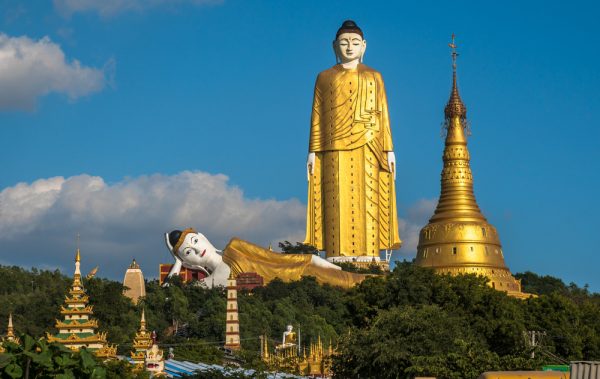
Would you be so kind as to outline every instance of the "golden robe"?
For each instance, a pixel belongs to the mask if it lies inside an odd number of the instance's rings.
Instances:
[[[234,277],[242,273],[256,273],[262,276],[265,284],[278,277],[285,282],[300,280],[302,276],[315,276],[317,283],[349,288],[363,281],[368,276],[334,269],[318,267],[311,263],[312,255],[308,254],[288,254],[276,253],[246,241],[234,237],[223,251],[223,261],[229,266]]]
[[[314,171],[309,180],[306,243],[326,251],[327,257],[342,256],[368,256],[379,257],[380,250],[400,248],[401,243],[398,231],[394,178],[387,161],[387,153],[393,150],[385,88],[380,73],[360,63],[356,69],[344,69],[340,64],[318,74],[315,86],[310,135],[309,152],[316,155]]]

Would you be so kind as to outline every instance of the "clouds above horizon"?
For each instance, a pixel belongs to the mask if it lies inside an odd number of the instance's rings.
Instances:
[[[26,36],[12,37],[0,32],[0,110],[32,110],[35,106],[37,99],[52,92],[64,94],[71,100],[102,90],[108,81],[105,68],[96,68],[84,66],[76,59],[68,60],[60,46],[52,41],[47,37],[35,40]],[[109,62],[108,67],[115,63]]]
[[[193,227],[204,234],[219,248],[223,248],[232,236],[237,236],[265,246],[287,240],[294,242],[303,240],[305,229],[305,205],[296,199],[280,200],[247,198],[241,189],[231,184],[227,176],[220,174],[214,175],[202,172],[186,171],[170,176],[160,174],[130,178],[114,183],[107,183],[103,178],[84,174],[67,178],[59,177],[40,179],[30,183],[22,183],[3,189],[0,196],[0,264],[51,268],[55,267],[70,272],[77,233],[81,233],[81,247],[84,258],[84,270],[100,265],[99,275],[119,279],[134,256],[140,262],[148,277],[156,277],[159,263],[170,263],[172,259],[164,245],[163,234],[177,228]],[[415,253],[419,230],[430,215],[435,204],[435,200],[422,200],[409,209],[407,219],[399,221],[404,246],[396,260]]]
[[[222,3],[225,0],[54,0],[53,3],[56,10],[65,17],[69,17],[76,13],[83,13],[90,12],[97,13],[103,18],[114,16],[121,13],[130,12],[138,12],[153,8],[164,7],[173,7],[186,4],[198,6],[207,5],[214,5]]]
[[[421,199],[408,208],[406,218],[399,218],[399,228],[400,236],[403,242],[401,253],[401,256],[406,257],[413,257],[416,253],[420,230],[426,225],[430,217],[432,216],[437,204],[437,198],[431,199]]]
[[[81,249],[88,267],[101,266],[100,275],[119,278],[134,256],[141,264],[149,276],[156,276],[158,263],[169,263],[172,259],[165,247],[163,237],[164,233],[177,228],[194,227],[205,235],[218,247],[224,247],[231,237],[237,236],[262,244],[288,239],[294,241],[303,238],[305,223],[305,207],[296,199],[279,201],[247,198],[241,189],[230,184],[226,176],[187,171],[173,176],[153,175],[126,179],[112,184],[106,183],[101,177],[86,175],[40,179],[31,183],[20,183],[0,191],[0,255],[4,264],[15,264],[23,266],[44,266],[70,269],[77,233],[81,233]]]

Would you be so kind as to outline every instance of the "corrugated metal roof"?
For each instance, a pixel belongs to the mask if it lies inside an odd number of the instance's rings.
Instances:
[[[254,374],[256,370],[248,369],[248,370],[240,368],[237,369],[233,368],[227,368],[223,366],[214,364],[196,363],[185,361],[179,361],[172,359],[165,360],[165,372],[169,378],[177,378],[183,375],[191,375],[196,371],[200,371],[217,370],[225,373],[229,371],[238,372],[242,372],[246,375],[250,376]],[[296,379],[304,378],[305,377],[283,373],[276,373],[274,372],[267,375],[267,379],[281,379],[285,378]]]
[[[596,361],[572,361],[570,367],[571,379],[600,379],[600,362]]]

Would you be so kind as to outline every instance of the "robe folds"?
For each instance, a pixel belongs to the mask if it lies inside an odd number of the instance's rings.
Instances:
[[[346,256],[368,256],[379,257],[380,250],[399,248],[401,244],[398,229],[394,178],[387,161],[387,155],[393,148],[385,89],[380,73],[360,63],[355,69],[344,69],[340,64],[318,74],[315,86],[310,135],[309,152],[316,155],[313,173],[309,178],[306,243],[326,251],[327,257]]]
[[[234,237],[223,250],[223,261],[230,267],[232,275],[236,277],[241,273],[256,273],[262,276],[265,284],[278,277],[285,282],[300,280],[304,276],[314,276],[318,283],[346,288],[350,288],[364,280],[368,275],[358,274],[330,268],[319,267],[312,263],[312,254],[290,254],[276,253],[254,244]]]

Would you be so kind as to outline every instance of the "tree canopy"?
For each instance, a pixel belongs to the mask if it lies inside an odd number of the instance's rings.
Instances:
[[[331,341],[338,353],[332,360],[336,377],[353,377],[408,378],[431,375],[440,378],[475,378],[485,370],[540,368],[541,364],[559,363],[563,360],[600,360],[600,296],[573,284],[566,285],[560,279],[528,273],[518,275],[525,290],[540,296],[523,300],[512,298],[487,286],[485,278],[470,275],[452,276],[436,274],[432,271],[404,261],[387,275],[370,277],[351,291],[320,284],[308,277],[288,284],[276,279],[263,287],[239,292],[240,327],[243,350],[238,357],[245,367],[264,369],[258,357],[260,335],[266,334],[271,346],[279,341],[287,324],[291,324],[300,332],[302,343],[308,345],[320,336],[326,348]],[[217,363],[222,362],[226,303],[224,288],[207,289],[194,283],[185,284],[175,278],[166,289],[153,280],[146,283],[147,295],[136,305],[122,295],[123,285],[110,280],[93,278],[83,280],[101,329],[108,332],[108,341],[119,345],[119,353],[127,355],[139,323],[141,309],[145,309],[148,328],[157,332],[159,342],[166,354],[171,347],[177,359]],[[0,304],[0,334],[5,333],[8,313],[12,312],[16,330],[38,338],[51,331],[72,280],[57,272],[0,266]],[[532,347],[527,344],[526,331],[544,332],[540,346],[536,347],[536,359],[531,359]]]

